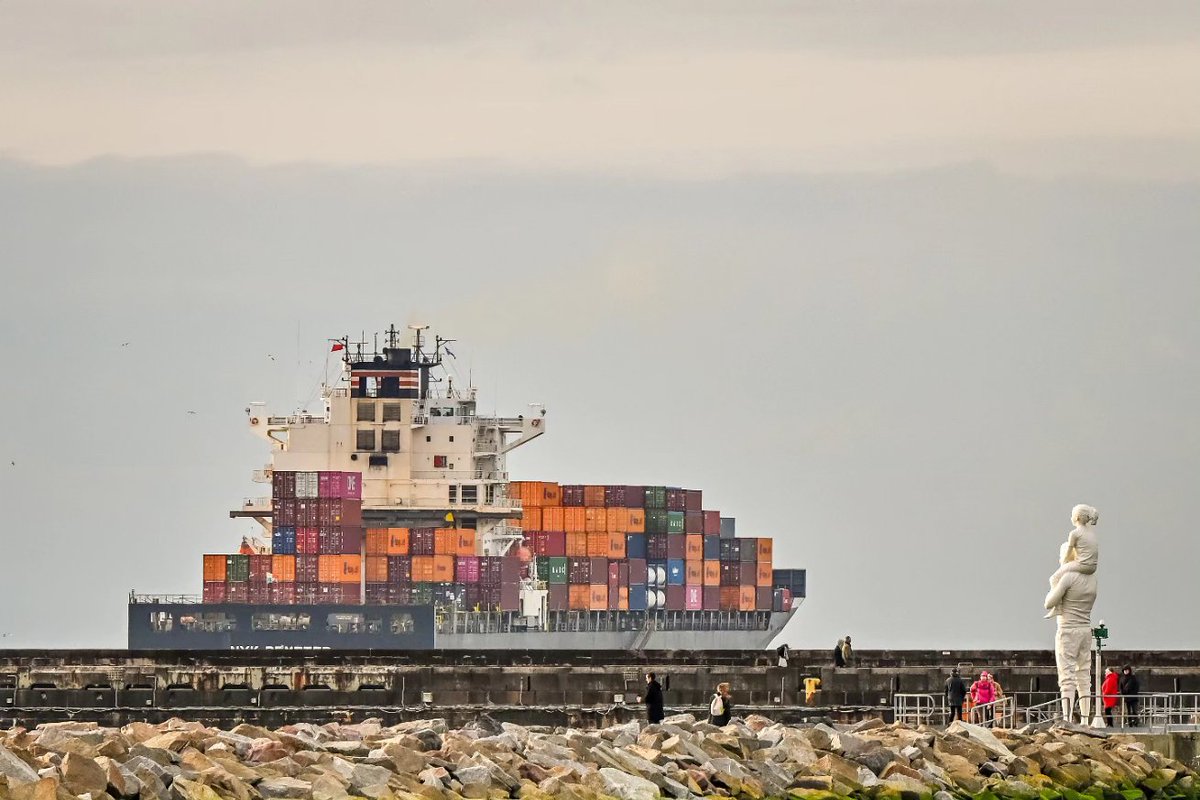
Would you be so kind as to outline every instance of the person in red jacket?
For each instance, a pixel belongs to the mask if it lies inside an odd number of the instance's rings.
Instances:
[[[1113,669],[1107,668],[1101,691],[1103,703],[1103,716],[1107,727],[1114,727],[1113,711],[1118,702],[1119,696],[1119,677]]]

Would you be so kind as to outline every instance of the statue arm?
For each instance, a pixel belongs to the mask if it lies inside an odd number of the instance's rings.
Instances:
[[[1066,572],[1046,596],[1044,603],[1044,608],[1049,609],[1059,606],[1065,595],[1067,590],[1074,582],[1074,576],[1078,573],[1070,572]]]

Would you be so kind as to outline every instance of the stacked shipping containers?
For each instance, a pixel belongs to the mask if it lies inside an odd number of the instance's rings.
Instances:
[[[510,496],[521,500],[525,545],[537,563],[538,577],[547,583],[550,610],[771,610],[776,605],[773,588],[772,539],[736,538],[732,518],[722,518],[718,511],[704,510],[702,491],[660,486],[630,486],[566,485],[527,481],[510,483]]]

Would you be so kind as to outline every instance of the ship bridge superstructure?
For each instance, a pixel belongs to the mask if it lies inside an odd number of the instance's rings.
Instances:
[[[268,414],[264,403],[253,403],[246,409],[250,428],[272,445],[271,463],[254,474],[257,481],[269,482],[274,471],[340,471],[361,473],[363,521],[371,527],[440,526],[450,516],[459,524],[492,534],[498,552],[505,550],[504,541],[520,540],[520,531],[505,524],[521,514],[520,500],[509,496],[506,454],[546,433],[546,410],[534,405],[531,413],[502,416],[479,415],[476,387],[457,388],[445,366],[450,340],[424,336],[425,326],[410,326],[410,343],[401,345],[402,333],[393,326],[382,334],[383,346],[344,338],[330,342],[342,361],[340,379],[322,389],[323,413]],[[270,501],[252,499],[230,515],[255,518],[269,529]]]

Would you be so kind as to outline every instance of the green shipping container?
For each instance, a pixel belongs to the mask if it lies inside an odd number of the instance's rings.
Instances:
[[[418,582],[412,584],[412,603],[415,605],[432,605],[434,598],[434,584],[426,582]]]
[[[665,509],[667,504],[667,488],[664,486],[647,486],[645,489],[645,509]]]
[[[685,529],[686,516],[685,512],[671,511],[667,513],[667,533],[684,533]]]
[[[547,558],[539,557],[536,561],[536,565],[537,579],[541,581],[549,581],[549,562]]]
[[[226,561],[226,582],[247,582],[249,579],[249,557],[245,555],[232,554],[227,556]]]
[[[646,533],[655,534],[664,534],[668,532],[668,512],[661,509],[647,509],[645,513],[645,525]]]
[[[548,562],[548,576],[547,581],[552,584],[568,584],[568,559],[565,557],[551,557],[544,560]]]

